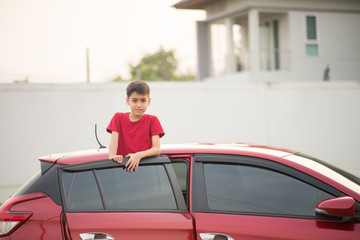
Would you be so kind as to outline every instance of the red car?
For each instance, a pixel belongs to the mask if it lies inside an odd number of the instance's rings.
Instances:
[[[186,145],[162,145],[162,155],[141,160],[140,168],[135,172],[127,172],[124,168],[127,158],[121,165],[108,159],[107,149],[52,155],[40,158],[41,170],[31,179],[11,198],[0,207],[0,239],[74,239],[126,239],[187,240],[234,239],[239,240],[252,239],[360,239],[360,183],[358,178],[318,160],[294,151],[243,144],[188,144]]]

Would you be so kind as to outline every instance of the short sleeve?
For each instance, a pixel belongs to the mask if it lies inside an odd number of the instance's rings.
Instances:
[[[160,137],[160,138],[164,136],[165,134],[165,133],[159,120],[156,116],[153,116],[150,132],[151,136],[159,135]]]
[[[120,132],[120,117],[118,113],[115,113],[108,126],[106,130],[108,131],[106,132],[112,133],[112,131],[114,131],[118,133]]]

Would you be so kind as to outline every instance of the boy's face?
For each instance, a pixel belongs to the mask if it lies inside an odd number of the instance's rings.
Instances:
[[[147,109],[147,108],[150,104],[151,100],[152,99],[148,97],[150,96],[139,94],[136,92],[132,92],[129,98],[126,98],[127,105],[129,106],[131,110],[132,116],[137,118],[140,119],[143,115]]]

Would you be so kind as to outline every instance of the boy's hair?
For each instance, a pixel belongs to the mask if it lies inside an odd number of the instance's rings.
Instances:
[[[128,85],[126,89],[127,94],[127,98],[129,98],[132,93],[135,92],[142,95],[150,96],[150,88],[148,84],[144,81],[140,80],[135,80]]]

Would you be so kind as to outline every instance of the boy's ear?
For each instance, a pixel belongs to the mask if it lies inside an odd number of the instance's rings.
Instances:
[[[126,98],[126,104],[129,105],[129,100],[130,99]]]
[[[151,98],[149,96],[148,103],[149,105],[151,102]]]

